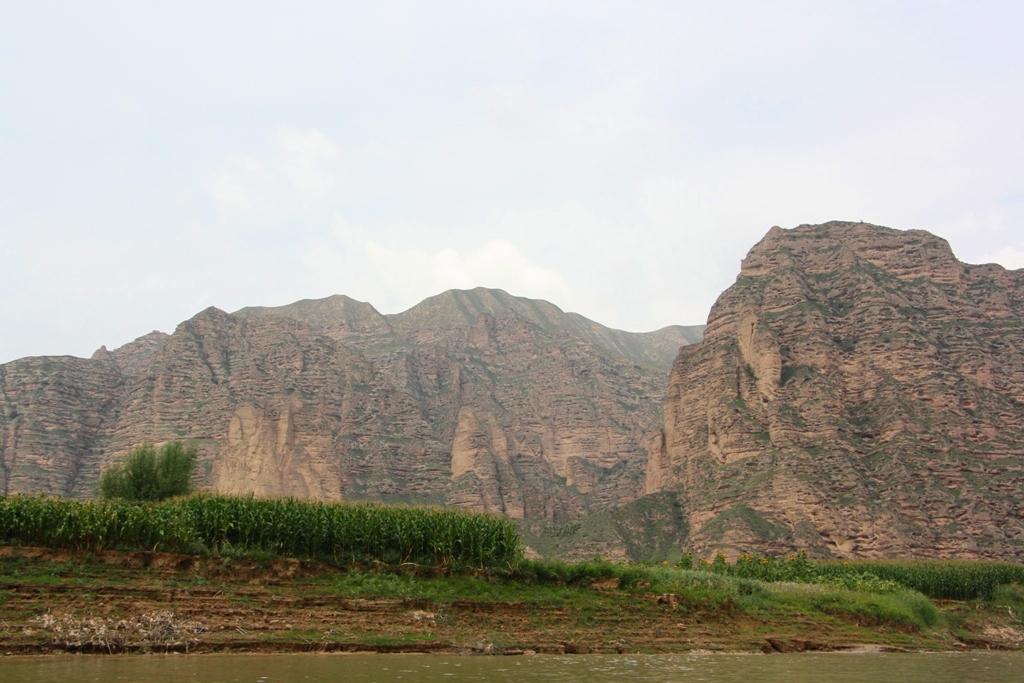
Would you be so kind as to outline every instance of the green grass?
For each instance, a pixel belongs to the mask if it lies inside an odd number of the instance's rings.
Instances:
[[[528,587],[517,581],[488,579],[454,575],[440,578],[431,578],[408,574],[372,571],[359,571],[333,577],[330,581],[319,583],[319,591],[329,594],[348,597],[414,599],[428,600],[436,604],[443,604],[463,600],[478,602],[527,602],[543,605],[548,605],[581,600],[593,595],[593,591],[580,587],[568,587],[552,585],[533,585]]]
[[[503,578],[527,584],[546,584],[560,586],[588,586],[595,580],[615,578],[619,579],[621,587],[626,588],[633,586],[642,581],[654,581],[655,577],[652,569],[643,566],[618,564],[599,560],[571,564],[552,560],[544,560],[536,561],[524,560],[503,573]]]
[[[887,625],[903,631],[914,632],[934,628],[941,623],[940,611],[929,599],[917,592],[901,588],[881,594],[814,584],[776,583],[741,578],[707,570],[685,570],[660,567],[626,567],[609,563],[589,563],[555,566],[551,563],[530,563],[534,579],[541,575],[539,564],[547,571],[543,582],[529,580],[529,572],[509,573],[487,579],[462,576],[437,578],[368,571],[336,576],[328,583],[319,583],[317,591],[348,597],[422,599],[439,606],[464,599],[479,602],[516,602],[573,609],[579,624],[586,627],[595,609],[604,609],[637,592],[672,593],[680,597],[679,616],[710,617],[717,618],[743,613],[770,621],[776,620],[783,614],[806,614],[869,626]],[[592,579],[613,576],[635,582],[623,592],[601,593],[586,587]],[[636,589],[636,580],[651,581],[651,585]],[[651,603],[652,615],[663,609]]]
[[[575,564],[523,561],[511,568],[449,570],[408,566],[355,567],[343,572],[326,571],[266,587],[265,593],[248,591],[248,584],[221,578],[203,582],[208,587],[224,591],[231,606],[250,609],[288,595],[330,598],[425,600],[428,604],[421,609],[437,613],[444,624],[461,601],[480,603],[515,603],[525,605],[527,615],[563,611],[571,622],[583,628],[599,623],[608,616],[624,609],[641,619],[663,619],[667,609],[681,619],[710,624],[726,624],[744,615],[764,624],[810,625],[814,629],[827,624],[850,634],[863,632],[849,629],[885,627],[892,635],[887,642],[914,634],[926,634],[941,626],[976,630],[976,625],[957,622],[958,615],[977,620],[977,614],[1011,614],[1017,621],[1024,612],[1024,589],[1015,584],[998,586],[989,602],[947,603],[942,611],[924,595],[899,585],[887,585],[883,591],[870,590],[870,582],[851,589],[836,585],[828,575],[820,583],[782,580],[765,581],[736,575],[734,565],[719,563],[701,564],[695,569],[593,562]],[[100,601],[103,593],[95,588],[125,581],[138,586],[141,580],[166,588],[194,586],[192,573],[170,574],[88,563],[31,562],[17,557],[0,560],[0,580],[42,588],[56,584],[76,584],[79,594],[95,594]],[[596,579],[615,577],[621,581],[620,590],[598,591],[589,586]],[[678,606],[659,605],[652,597],[668,593],[677,595]],[[775,560],[777,565],[798,565],[806,560]],[[232,593],[241,585],[244,593]]]
[[[917,592],[903,589],[883,594],[847,590],[824,585],[793,583],[776,583],[738,578],[707,570],[677,570],[673,580],[659,587],[684,597],[680,607],[684,613],[696,611],[738,611],[770,620],[782,612],[792,614],[825,614],[844,621],[852,621],[866,626],[889,625],[906,630],[914,631],[936,627],[940,621],[939,610],[929,599]]]
[[[713,519],[708,521],[703,530],[710,538],[722,538],[733,521],[740,520],[762,539],[773,539],[785,535],[785,529],[770,523],[755,511],[744,505],[740,504],[732,507],[721,513]]]

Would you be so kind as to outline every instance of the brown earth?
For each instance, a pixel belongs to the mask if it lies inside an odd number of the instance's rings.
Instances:
[[[1024,270],[1008,271],[997,265],[972,266],[957,261],[946,241],[922,231],[899,231],[865,224],[837,222],[785,230],[775,227],[748,253],[736,283],[721,295],[711,311],[703,343],[682,348],[671,373],[665,408],[665,431],[651,447],[646,490],[681,490],[690,527],[690,545],[700,554],[810,550],[813,554],[848,557],[1024,558]]]
[[[711,605],[683,595],[660,596],[642,589],[625,591],[611,585],[544,595],[540,602],[525,586],[522,599],[474,599],[368,598],[339,594],[333,581],[344,574],[324,565],[294,560],[260,562],[149,553],[89,553],[0,547],[4,577],[0,578],[0,654],[39,654],[55,652],[326,652],[330,651],[435,652],[491,654],[728,651],[769,652],[864,649],[918,650],[1021,647],[1022,634],[1004,610],[981,611],[980,606],[966,608],[974,637],[954,639],[941,632],[926,634],[825,616],[786,614],[772,620],[750,616],[727,605]]]

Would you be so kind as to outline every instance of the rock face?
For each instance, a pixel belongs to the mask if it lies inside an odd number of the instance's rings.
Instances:
[[[652,440],[645,490],[680,490],[689,521],[691,546],[703,554],[804,549],[840,557],[926,556],[1024,558],[1024,271],[1007,271],[996,265],[971,266],[958,262],[945,241],[921,230],[903,232],[870,225],[837,222],[788,230],[774,228],[746,255],[739,278],[712,307],[703,343],[682,348],[672,370],[665,405],[665,431]]]
[[[108,360],[113,362],[123,374],[130,376],[139,375],[145,370],[153,356],[162,346],[169,335],[159,331],[154,331],[118,348],[112,352],[107,350],[105,346],[101,346],[92,356],[92,360]]]
[[[76,497],[86,497],[98,481],[101,463],[110,431],[116,423],[126,380],[112,359],[88,360],[64,356],[27,358],[0,366],[0,492],[41,492]]]
[[[397,315],[382,315],[369,304],[338,296],[272,308],[246,308],[231,314],[210,307],[168,334],[154,332],[111,352],[102,347],[89,359],[57,357],[26,358],[0,366],[0,493],[39,492],[83,498],[93,495],[103,466],[140,443],[193,439],[200,449],[199,487],[229,493],[456,505],[521,517],[524,536],[537,552],[569,558],[669,559],[684,546],[701,554],[806,550],[837,558],[890,556],[1024,558],[1024,272],[958,263],[945,241],[927,233],[839,222],[772,231],[746,255],[738,281],[718,299],[704,328],[670,327],[643,335],[610,329],[549,304],[484,289],[445,292]]]
[[[171,336],[153,333],[112,352],[102,348],[89,360],[70,358],[27,358],[0,366],[0,490],[92,496],[102,467],[138,443],[193,439],[200,448],[199,486],[227,493],[450,504],[554,523],[630,501],[643,494],[648,441],[660,431],[660,413],[668,367],[680,344],[699,339],[702,328],[671,327],[644,335],[612,330],[542,301],[517,298],[496,290],[446,291],[401,314],[382,316],[371,305],[340,296],[275,308],[245,308],[232,315],[211,307],[181,324]]]

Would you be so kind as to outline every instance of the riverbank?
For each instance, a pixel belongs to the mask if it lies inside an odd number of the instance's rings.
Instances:
[[[921,595],[876,595],[815,585],[735,580],[700,571],[674,573],[670,583],[619,588],[614,581],[594,581],[587,585],[543,585],[496,579],[483,570],[444,575],[440,570],[412,567],[357,567],[344,571],[318,562],[114,551],[97,552],[1,547],[0,552],[0,654],[41,654],[59,652],[431,652],[455,654],[586,653],[681,653],[695,651],[766,652],[868,648],[919,651],[1021,648],[1024,644],[1019,588],[986,601],[928,601]]]

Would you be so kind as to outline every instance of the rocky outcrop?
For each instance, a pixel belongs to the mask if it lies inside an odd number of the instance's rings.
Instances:
[[[644,335],[612,330],[543,302],[513,297],[499,290],[442,293],[401,314],[383,316],[368,304],[340,296],[271,308],[247,308],[230,315],[213,307],[180,324],[171,336],[153,333],[111,352],[101,348],[91,359],[24,359],[0,367],[4,406],[0,452],[5,490],[56,493],[86,498],[94,492],[101,468],[139,443],[191,439],[200,449],[199,486],[228,493],[449,504],[557,523],[636,499],[643,493],[647,441],[660,430],[660,412],[668,366],[660,363],[668,347],[698,336],[701,328],[675,327]]]
[[[93,494],[99,477],[100,463],[109,442],[109,436],[117,421],[120,402],[126,379],[111,360],[96,361],[63,356],[27,358],[0,365],[0,493],[41,492],[74,497],[87,497]]]
[[[703,343],[682,348],[673,368],[666,397],[664,434],[653,437],[645,490],[680,490],[690,522],[690,544],[702,553],[806,549],[832,556],[1024,557],[1024,272],[959,263],[945,241],[921,230],[904,232],[863,224],[838,222],[785,230],[775,227],[747,254],[737,281],[713,305]]]
[[[632,333],[609,329],[575,314],[568,314],[547,302],[514,297],[501,290],[481,289],[445,292],[399,314],[382,316],[367,305],[340,296],[273,309],[242,309],[235,316],[287,318],[311,324],[359,353],[392,387],[415,400],[417,414],[430,428],[414,438],[444,452],[451,475],[431,493],[441,502],[527,518],[562,519],[635,499],[643,490],[647,438],[660,428],[657,404],[663,394],[666,349],[699,337],[703,327],[672,327],[652,333]],[[327,321],[344,318],[344,326],[333,326]]]
[[[303,300],[280,307],[247,307],[235,312],[234,315],[247,318],[270,317],[284,317],[300,321],[337,340],[352,339],[363,343],[390,335],[391,330],[387,318],[379,313],[371,304],[357,301],[344,295],[335,295],[323,299],[311,300]]]
[[[92,360],[105,360],[114,363],[123,374],[129,376],[136,376],[144,372],[153,356],[162,346],[169,335],[159,331],[154,331],[118,348],[111,352],[105,346],[101,346],[92,356]]]

